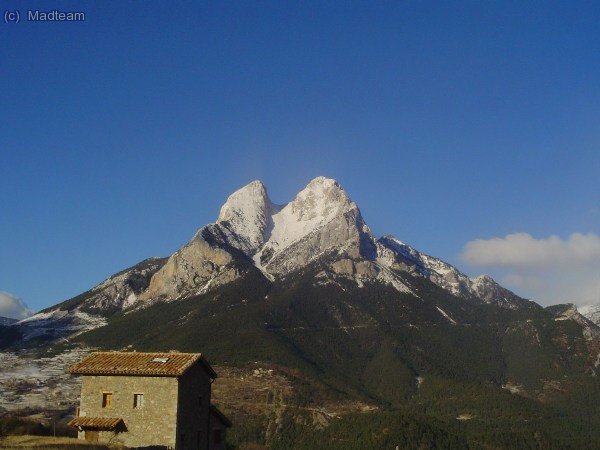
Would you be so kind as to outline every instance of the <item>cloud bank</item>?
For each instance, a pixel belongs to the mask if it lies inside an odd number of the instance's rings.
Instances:
[[[474,268],[486,267],[505,285],[519,294],[546,305],[556,303],[570,302],[582,305],[600,303],[600,237],[593,233],[574,233],[564,240],[555,235],[544,239],[537,239],[526,233],[514,233],[501,238],[479,239],[467,243],[462,250],[461,259]]]
[[[32,315],[33,313],[21,299],[7,292],[0,291],[0,316],[5,317],[16,319],[23,319]]]

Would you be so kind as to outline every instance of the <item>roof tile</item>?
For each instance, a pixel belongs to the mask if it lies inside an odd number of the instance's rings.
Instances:
[[[124,425],[123,419],[119,418],[91,417],[83,416],[76,417],[69,422],[67,426],[101,430],[114,430]]]
[[[180,353],[176,352],[164,353],[118,352],[95,352],[86,358],[67,369],[67,373],[83,375],[126,375],[149,376],[179,376],[184,374],[196,361],[200,360],[205,370],[214,378],[217,375],[200,353]]]

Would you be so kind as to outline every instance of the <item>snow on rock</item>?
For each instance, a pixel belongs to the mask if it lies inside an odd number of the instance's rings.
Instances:
[[[443,310],[440,307],[436,306],[436,308],[440,313],[445,318],[454,325],[456,325],[457,322],[453,319]]]
[[[408,272],[426,277],[439,286],[449,291],[455,295],[462,296],[470,294],[470,278],[451,265],[439,259],[420,252],[392,236],[388,235],[379,239],[378,255],[381,262],[386,265],[394,269]]]
[[[341,186],[334,180],[319,176],[313,180],[290,202],[273,215],[273,228],[267,241],[257,257],[261,265],[270,273],[283,274],[304,266],[326,252],[335,250],[353,258],[368,258],[375,253],[375,239],[363,220],[357,205],[348,196]]]
[[[123,272],[112,277],[87,293],[86,304],[99,309],[144,307],[158,301],[168,301],[205,293],[219,286],[232,282],[256,267],[271,282],[322,258],[338,257],[356,262],[354,270],[368,269],[363,273],[352,274],[359,286],[369,279],[391,284],[400,292],[412,292],[398,274],[402,272],[424,277],[455,295],[464,298],[475,298],[509,308],[519,308],[525,301],[497,284],[489,276],[471,279],[448,263],[420,252],[392,236],[385,236],[377,241],[362,217],[360,210],[336,180],[318,176],[298,193],[292,201],[282,206],[276,205],[271,201],[262,181],[254,181],[232,193],[221,208],[216,222],[202,227],[189,242],[168,258],[152,266]]]
[[[269,198],[265,187],[261,181],[253,181],[229,196],[225,204],[221,207],[217,222],[229,231],[228,236],[228,243],[250,255],[256,253],[268,237],[273,227],[273,217],[282,207],[273,204]]]
[[[503,287],[496,282],[488,275],[482,275],[470,280],[470,290],[479,298],[483,300],[487,303],[493,303],[504,308],[511,309],[517,309],[528,306],[534,306],[535,304],[518,296],[509,290]]]
[[[581,325],[583,335],[586,340],[591,340],[600,339],[600,327],[591,320],[579,312],[578,308],[573,304],[566,304],[562,305],[554,305],[546,309],[551,310],[555,316],[555,321],[572,320]]]
[[[579,313],[600,327],[600,303],[595,305],[587,305],[578,307]]]
[[[322,177],[318,177],[310,182],[305,189],[298,193],[295,199],[286,205],[277,213],[273,217],[273,228],[267,246],[276,252],[283,250],[329,222],[344,212],[357,208],[356,204],[351,201],[345,192],[336,181]]]
[[[27,342],[35,339],[43,339],[45,343],[55,342],[61,340],[66,340],[83,332],[105,325],[107,320],[104,317],[93,315],[77,310],[66,311],[64,310],[57,309],[46,312],[38,313],[15,324],[23,334],[23,342]]]
[[[439,259],[420,252],[394,237],[388,235],[378,239],[378,261],[383,265],[392,269],[407,272],[413,275],[423,276],[454,295],[465,298],[474,297],[486,303],[493,303],[499,306],[510,309],[515,309],[534,304],[519,297],[510,291],[502,287],[486,274],[472,279],[453,266]]]

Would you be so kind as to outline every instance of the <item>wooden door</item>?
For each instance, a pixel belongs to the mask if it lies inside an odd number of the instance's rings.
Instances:
[[[85,441],[97,443],[99,439],[99,432],[97,431],[86,430],[85,433]]]

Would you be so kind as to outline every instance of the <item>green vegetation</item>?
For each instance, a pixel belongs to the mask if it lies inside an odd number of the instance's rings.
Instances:
[[[421,298],[399,293],[391,287],[373,282],[359,289],[354,283],[338,278],[337,283],[315,284],[315,274],[325,268],[317,264],[273,284],[251,270],[245,278],[204,295],[152,306],[129,314],[115,314],[108,319],[108,326],[80,335],[79,340],[97,347],[115,349],[129,346],[138,350],[159,350],[202,351],[214,363],[239,367],[257,361],[295,369],[303,375],[293,380],[296,405],[318,405],[325,399],[355,399],[379,406],[378,412],[347,414],[324,425],[309,414],[290,409],[276,419],[261,416],[236,422],[230,434],[231,446],[252,442],[278,449],[341,448],[489,448],[600,448],[600,386],[597,378],[590,375],[590,350],[579,325],[572,321],[556,321],[552,312],[535,306],[514,311],[459,299],[423,279],[402,275]],[[501,387],[507,382],[521,391],[516,396]],[[441,314],[437,306],[456,321],[456,325]]]

